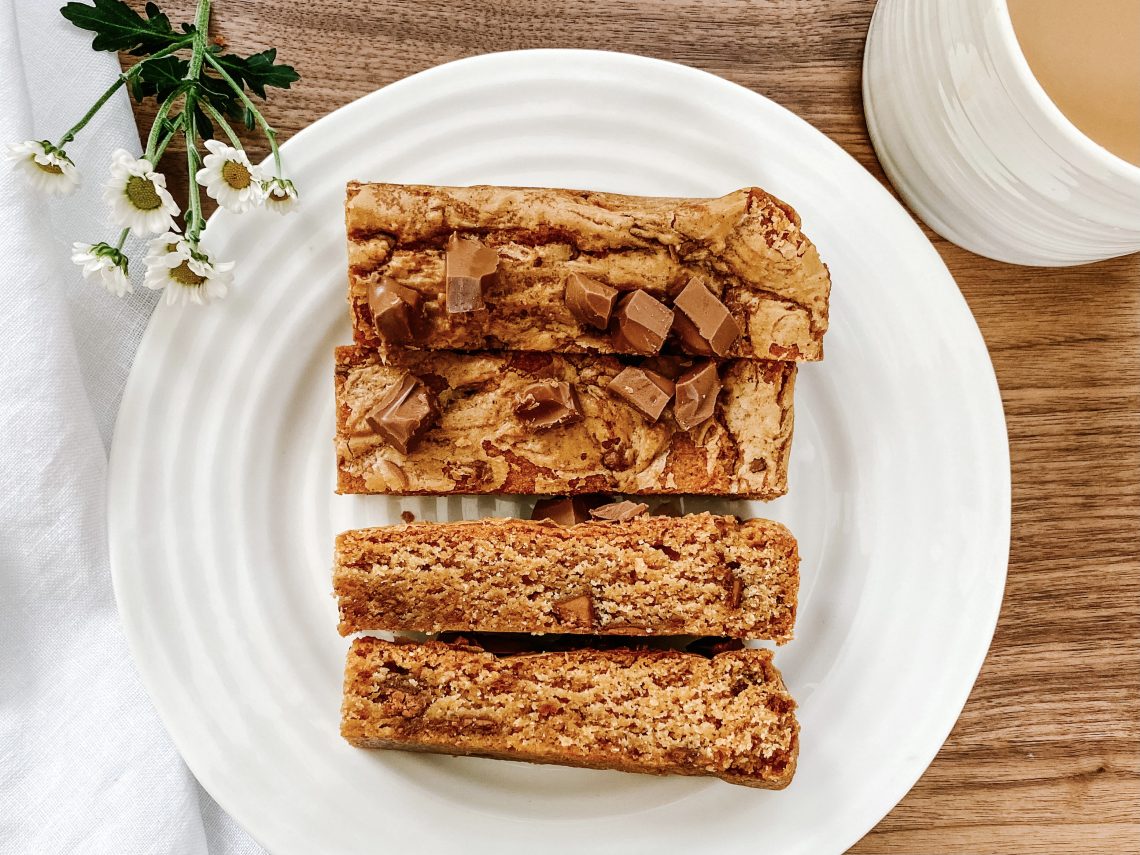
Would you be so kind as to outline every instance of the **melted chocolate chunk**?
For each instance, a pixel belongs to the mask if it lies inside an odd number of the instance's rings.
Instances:
[[[673,326],[684,348],[697,354],[706,355],[726,356],[741,334],[740,328],[728,309],[698,278],[692,278],[674,301],[675,316]]]
[[[715,364],[710,361],[691,369],[678,378],[675,389],[674,417],[681,429],[688,431],[711,418],[714,414],[717,397],[722,387]]]
[[[571,272],[566,281],[564,295],[565,304],[570,311],[580,322],[601,330],[606,330],[619,294],[618,290],[596,280]]]
[[[589,510],[606,501],[603,497],[582,496],[541,499],[537,501],[531,514],[531,520],[549,520],[563,526],[572,526],[590,519]]]
[[[420,379],[406,372],[388,390],[365,416],[364,421],[373,433],[383,438],[403,454],[407,454],[417,438],[433,423],[439,412],[436,398]]]
[[[627,401],[636,409],[652,421],[657,421],[673,394],[674,388],[672,381],[652,371],[637,367],[630,366],[623,369],[609,384],[608,389]]]
[[[404,287],[386,278],[370,285],[368,295],[368,301],[377,333],[383,341],[395,343],[404,343],[412,341],[417,337],[422,321],[422,302],[421,295],[413,289]]]
[[[590,514],[593,518],[606,521],[625,521],[644,514],[648,511],[648,505],[643,503],[636,503],[626,500],[604,505],[590,510]]]
[[[476,238],[461,238],[453,233],[448,242],[445,255],[446,305],[449,314],[474,312],[485,308],[484,297],[484,287],[491,284],[498,271],[498,254]]]
[[[517,416],[527,425],[537,430],[542,430],[571,423],[582,419],[582,414],[572,388],[569,383],[563,381],[545,380],[530,384],[518,395],[514,410]]]
[[[627,346],[638,353],[655,354],[659,352],[673,324],[674,312],[643,290],[635,290],[619,302],[615,314],[617,325],[617,344]]]

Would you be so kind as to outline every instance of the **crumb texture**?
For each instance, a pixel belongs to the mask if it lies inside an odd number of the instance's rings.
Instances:
[[[634,494],[697,494],[769,499],[785,494],[793,421],[794,362],[731,360],[720,367],[722,387],[711,418],[687,432],[679,427],[670,408],[654,423],[606,387],[625,365],[615,357],[542,353],[466,353],[402,350],[382,355],[360,346],[337,349],[336,374],[338,493],[452,494],[506,493],[555,495],[606,492]],[[438,398],[440,415],[405,455],[362,427],[370,410],[406,372],[421,378]],[[582,417],[548,430],[535,430],[514,412],[519,396],[537,380],[563,381],[573,387]]]
[[[829,274],[814,245],[801,231],[799,217],[791,207],[758,188],[745,188],[716,199],[637,197],[586,191],[501,187],[442,187],[350,182],[345,205],[349,263],[349,298],[357,343],[380,348],[367,296],[369,285],[385,279],[416,291],[421,296],[426,325],[421,346],[434,349],[614,352],[622,343],[580,322],[566,306],[562,295],[567,276],[576,273],[624,291],[643,290],[663,301],[675,296],[693,277],[699,277],[725,303],[743,333],[728,355],[766,359],[819,360],[828,323]],[[498,275],[483,295],[487,310],[463,316],[447,315],[444,288],[444,253],[451,234],[477,238],[499,255]]]
[[[508,519],[389,526],[344,532],[337,538],[333,585],[339,600],[342,634],[372,630],[435,632],[458,631],[658,635],[678,634],[770,639],[783,643],[792,637],[798,588],[798,557],[795,539],[780,523],[699,513],[682,517],[641,516],[620,522],[585,522],[568,528],[547,522]]]
[[[798,749],[798,730],[793,703],[767,650],[746,649],[718,654],[711,659],[674,650],[582,650],[499,657],[475,648],[441,643],[401,644],[363,637],[352,644],[347,660],[341,734],[355,746],[473,755],[635,772],[715,776],[734,783],[773,789],[785,788],[793,775]]]

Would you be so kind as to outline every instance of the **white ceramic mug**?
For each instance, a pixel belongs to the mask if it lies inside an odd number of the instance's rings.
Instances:
[[[1054,104],[1033,75],[1017,41],[1005,0],[879,0],[871,24],[864,55],[863,82],[864,108],[872,141],[886,174],[911,208],[936,232],[970,251],[999,260],[1026,265],[1066,267],[1140,251],[1140,168],[1101,147],[1079,131]]]

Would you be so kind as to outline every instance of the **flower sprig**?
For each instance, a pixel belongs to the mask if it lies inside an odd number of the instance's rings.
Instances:
[[[43,192],[62,195],[75,191],[81,175],[65,149],[115,93],[125,86],[137,102],[152,97],[159,105],[141,158],[120,148],[111,154],[110,179],[104,189],[112,221],[122,228],[116,243],[74,244],[72,259],[89,279],[95,279],[118,296],[131,291],[128,260],[123,248],[128,235],[157,236],[147,245],[145,287],[165,290],[167,302],[206,303],[225,296],[231,282],[233,263],[214,260],[199,244],[204,223],[200,189],[226,209],[239,213],[261,206],[287,214],[299,198],[293,182],[284,176],[276,134],[249,95],[265,99],[267,87],[287,88],[300,77],[292,67],[277,62],[274,48],[242,58],[207,39],[211,0],[198,0],[194,23],[183,23],[177,31],[156,4],[146,3],[144,18],[120,0],[94,0],[94,6],[70,1],[60,13],[77,27],[94,32],[93,49],[137,55],[141,58],[113,81],[82,118],[56,141],[31,140],[10,146],[7,154],[18,170]],[[180,212],[157,165],[169,145],[178,135],[184,138],[189,193],[187,210]],[[271,176],[252,164],[233,126],[238,123],[263,132],[274,158]],[[229,143],[216,139],[218,131]]]

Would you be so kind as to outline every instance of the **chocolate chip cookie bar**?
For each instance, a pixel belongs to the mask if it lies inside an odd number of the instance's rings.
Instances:
[[[699,513],[680,517],[648,516],[642,503],[631,517],[610,521],[604,516],[570,526],[543,520],[494,519],[449,523],[417,523],[347,531],[337,537],[332,584],[339,601],[341,634],[368,631],[571,633],[602,635],[695,635],[788,641],[792,637],[798,589],[798,554],[794,537],[780,523]]]
[[[501,657],[464,643],[397,643],[363,637],[354,642],[347,656],[341,734],[353,746],[468,755],[640,773],[714,776],[735,784],[781,790],[792,780],[798,754],[798,726],[792,701],[767,649],[743,649],[719,653],[711,657],[671,650],[584,649]]]
[[[795,363],[745,360],[716,363],[677,357],[653,357],[633,363],[611,356],[517,352],[469,353],[399,349],[383,354],[359,346],[337,349],[335,379],[337,431],[338,493],[441,494],[521,493],[561,495],[606,492],[633,494],[695,494],[770,499],[785,493],[792,432]]]
[[[799,216],[791,207],[758,188],[745,188],[716,199],[657,198],[557,189],[490,187],[443,187],[350,182],[347,188],[346,213],[349,267],[349,300],[357,344],[377,348],[397,346],[446,350],[512,350],[646,354],[673,352],[707,356],[786,360],[819,360],[828,323],[829,274],[814,245],[801,231]]]

